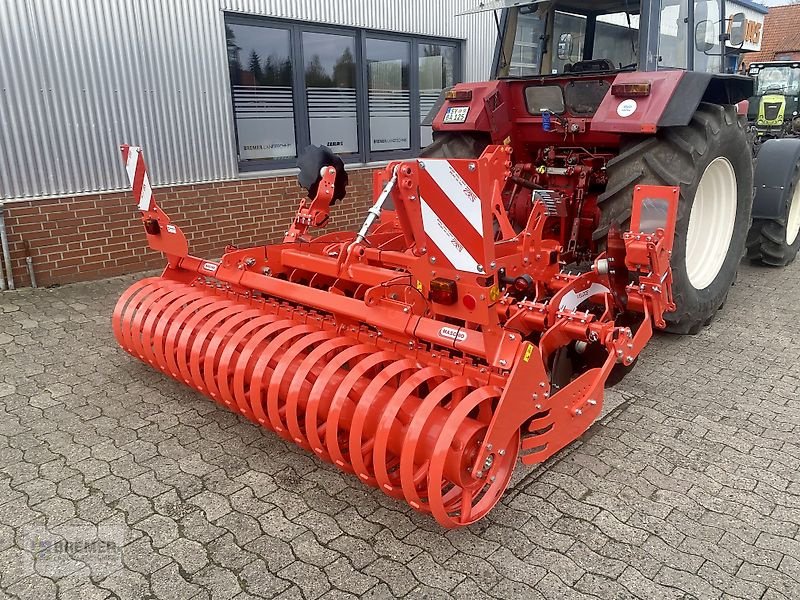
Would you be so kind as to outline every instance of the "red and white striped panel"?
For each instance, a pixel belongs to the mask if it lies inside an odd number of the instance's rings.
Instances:
[[[424,230],[429,240],[456,270],[473,273],[483,273],[485,268],[486,244],[484,233],[486,228],[482,203],[476,191],[479,187],[477,170],[469,171],[470,160],[449,161],[444,159],[420,159],[420,199]]]
[[[151,186],[145,164],[141,147],[122,145],[121,149],[123,160],[126,166],[126,170],[131,184],[134,197],[137,202],[139,210],[144,211],[150,211],[154,209],[153,195]]]

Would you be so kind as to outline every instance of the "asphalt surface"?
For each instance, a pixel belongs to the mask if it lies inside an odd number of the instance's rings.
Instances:
[[[611,398],[616,406],[579,441],[540,468],[526,473],[486,519],[465,530],[443,531],[433,521],[236,416],[130,357],[115,345],[109,319],[115,300],[132,278],[0,294],[0,596],[42,599],[163,598],[344,598],[348,597],[487,598],[800,598],[800,262],[784,271],[743,266],[726,306],[711,326],[695,337],[657,336]]]

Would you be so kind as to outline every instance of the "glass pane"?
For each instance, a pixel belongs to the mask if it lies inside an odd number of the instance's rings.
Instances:
[[[240,160],[296,158],[296,149],[292,87],[292,64],[290,54],[290,38],[288,30],[246,25],[226,24],[227,50],[239,155]]]
[[[687,68],[687,32],[688,0],[663,0],[662,4],[659,37],[659,68],[676,68],[683,69]]]
[[[540,67],[541,45],[544,34],[545,22],[536,14],[526,14],[518,13],[516,34],[514,40],[514,45],[509,68],[509,75],[516,76],[534,75],[539,74]]]
[[[700,48],[695,47],[694,54],[694,71],[720,72],[721,62],[721,47],[720,43],[721,27],[721,18],[719,0],[703,0],[695,3],[695,26],[699,35],[696,41],[700,42],[704,39],[711,47],[705,52]]]
[[[307,90],[309,121],[311,144],[319,146],[328,146],[334,153],[341,154],[357,153],[359,149],[357,119],[355,45],[353,36],[304,32],[302,36],[303,50],[305,61],[305,82]]]
[[[574,63],[582,60],[585,37],[586,18],[582,16],[559,12],[555,12],[554,31],[552,45],[552,73],[564,73],[564,65]],[[562,43],[562,34],[570,34],[572,38],[572,43],[563,45],[564,58],[559,58],[559,43]]]
[[[405,42],[367,38],[366,43],[368,73],[370,150],[375,151],[410,149],[410,95],[409,78],[410,44]]]
[[[456,66],[456,48],[452,46],[419,43],[419,64],[418,64],[420,96],[419,100],[421,121],[424,121],[427,115],[433,108],[442,90],[457,83],[455,70]],[[430,126],[420,125],[421,147],[429,145],[432,141],[432,130]]]
[[[629,15],[624,12],[598,16],[597,21],[592,59],[609,59],[615,66],[622,67],[637,63],[638,59],[639,15]]]

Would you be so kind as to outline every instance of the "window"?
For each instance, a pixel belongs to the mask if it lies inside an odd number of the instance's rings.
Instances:
[[[557,11],[554,18],[554,32],[552,38],[552,73],[564,73],[566,64],[571,64],[582,60],[586,26],[586,17]],[[562,39],[563,34],[570,34],[572,43],[565,43]],[[559,55],[559,43],[562,43],[562,59]]]
[[[421,124],[443,90],[461,80],[461,53],[458,41],[396,34],[226,14],[226,36],[235,132],[240,170],[249,171],[293,167],[297,156],[309,144],[327,146],[347,162],[364,162],[409,156],[431,142],[431,129]]]
[[[305,58],[304,73],[311,144],[330,147],[333,152],[339,154],[356,154],[359,149],[358,139],[355,40],[353,36],[303,32],[302,36],[303,54]]]
[[[686,69],[688,65],[687,56],[688,4],[687,0],[664,0],[662,4],[660,20],[659,45],[659,68],[673,68]]]
[[[539,74],[542,49],[542,41],[545,35],[545,22],[535,13],[524,13],[520,11],[517,17],[517,26],[512,55],[508,74],[512,76],[527,76]]]
[[[694,26],[700,38],[704,38],[711,48],[705,52],[701,49],[694,48],[694,71],[720,72],[721,66],[721,53],[722,49],[720,40],[722,20],[719,0],[703,0],[694,3]],[[692,41],[696,40],[694,31],[691,37]]]
[[[429,43],[419,45],[418,73],[420,117],[424,121],[429,113],[433,108],[442,90],[452,86],[459,80],[456,73],[457,67],[457,48],[453,46]],[[432,126],[420,125],[420,142],[419,147],[424,147],[432,143]]]
[[[268,28],[231,24],[226,27],[227,47],[234,115],[236,125],[238,152],[241,160],[274,159],[287,159],[297,157],[297,148],[294,121],[294,109],[292,79],[292,63],[290,57],[290,33],[287,29]]]
[[[371,151],[404,150],[410,149],[410,84],[409,79],[410,43],[392,40],[367,38],[366,45],[368,88],[370,144]]]
[[[623,67],[638,63],[639,15],[630,14],[622,12],[598,16],[596,26],[595,39],[592,57],[596,59],[608,59],[618,67]]]

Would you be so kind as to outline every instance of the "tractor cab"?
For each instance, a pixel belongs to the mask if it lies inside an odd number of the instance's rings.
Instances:
[[[495,77],[522,77],[537,75],[607,71],[680,69],[720,74],[725,63],[723,41],[730,41],[735,47],[743,33],[744,15],[725,16],[724,3],[719,0],[643,0],[604,0],[597,2],[574,0],[554,0],[535,2],[514,2],[514,6],[503,10],[494,68]]]
[[[754,63],[749,66],[748,74],[756,80],[755,96],[750,100],[748,118],[754,131],[757,144],[769,139],[800,136],[800,62],[784,61]]]

